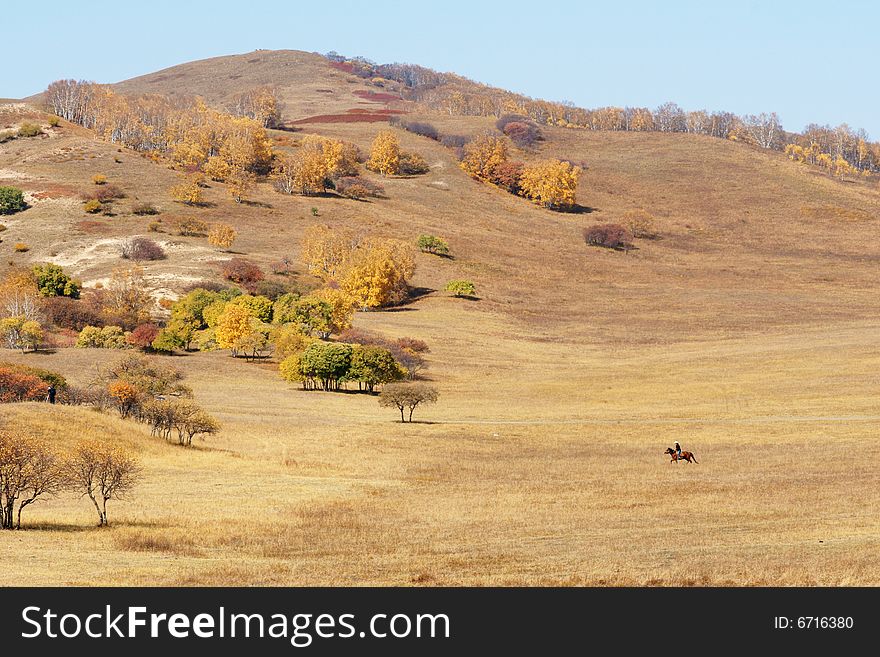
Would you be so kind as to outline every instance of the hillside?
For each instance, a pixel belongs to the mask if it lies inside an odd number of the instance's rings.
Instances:
[[[23,534],[46,550],[38,566],[17,562],[9,575],[15,583],[224,584],[877,584],[877,424],[880,414],[876,393],[880,193],[875,180],[840,180],[772,151],[701,135],[594,131],[542,126],[545,139],[533,150],[512,149],[526,163],[554,157],[586,163],[577,196],[580,212],[557,214],[467,176],[449,147],[394,127],[403,149],[423,155],[431,170],[422,176],[364,176],[385,186],[386,198],[359,200],[279,194],[263,179],[245,204],[231,201],[223,183],[208,183],[206,207],[186,207],[170,199],[169,190],[180,178],[167,164],[95,138],[93,132],[65,122],[53,129],[33,103],[0,105],[0,129],[31,119],[44,123],[45,135],[0,143],[0,183],[25,189],[31,208],[4,218],[0,258],[5,268],[49,261],[62,265],[88,288],[103,284],[121,261],[120,244],[135,234],[163,243],[168,259],[143,264],[154,297],[172,299],[197,281],[221,282],[220,264],[243,256],[269,271],[270,263],[289,256],[295,271],[290,279],[305,290],[318,284],[301,263],[301,238],[316,223],[414,242],[421,233],[439,234],[450,243],[451,259],[418,253],[412,285],[420,295],[402,307],[356,314],[355,328],[425,340],[431,347],[427,377],[440,391],[440,403],[420,411],[424,424],[401,425],[370,396],[303,392],[281,381],[274,364],[247,364],[221,351],[164,358],[186,372],[198,401],[224,424],[219,435],[190,452],[155,442],[137,425],[80,409],[4,406],[3,418],[29,424],[49,435],[88,425],[141,446],[148,476],[142,489],[119,509],[120,525],[104,533],[69,531],[61,516],[78,503],[65,498],[35,508],[31,520],[49,530]],[[417,103],[365,98],[375,89],[316,55],[293,51],[261,51],[185,64],[116,84],[119,94],[199,95],[218,108],[241,92],[268,83],[277,87],[287,130],[270,130],[274,147],[284,152],[309,133],[347,140],[366,151],[387,120],[345,119],[393,109],[455,135],[474,136],[494,127],[490,118],[435,114]],[[654,214],[659,237],[638,240],[628,253],[586,246],[583,228],[620,220],[633,208]],[[61,372],[84,386],[113,351],[60,348],[55,353],[2,355]],[[239,233],[231,254],[168,229],[172,216],[230,223]],[[84,214],[80,197],[99,173],[126,192],[110,216]],[[676,439],[698,454],[700,466],[669,465],[660,453]],[[478,299],[455,299],[441,289],[455,277],[474,281]],[[157,217],[132,214],[140,201],[157,205],[163,228],[149,231]],[[21,544],[0,535],[0,556],[7,562]],[[847,459],[827,459],[829,443]]]

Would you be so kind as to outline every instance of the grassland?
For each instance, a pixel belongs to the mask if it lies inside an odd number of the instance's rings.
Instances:
[[[880,463],[876,277],[880,196],[875,182],[840,182],[784,159],[743,145],[687,135],[603,133],[550,129],[538,152],[515,154],[526,161],[554,154],[588,162],[578,200],[592,212],[556,215],[467,178],[447,148],[401,131],[403,147],[423,154],[433,168],[426,176],[383,180],[389,198],[372,202],[282,196],[262,183],[250,204],[233,204],[220,184],[207,191],[211,207],[185,210],[167,197],[176,173],[65,124],[45,137],[0,145],[0,184],[13,181],[34,195],[33,208],[5,220],[1,259],[16,264],[54,260],[93,285],[119,263],[118,240],[146,232],[150,218],[131,215],[131,203],[151,200],[168,215],[190,215],[232,223],[241,234],[234,250],[263,265],[288,254],[297,263],[301,233],[315,222],[412,239],[427,231],[448,239],[454,259],[420,255],[413,283],[428,294],[396,311],[357,314],[356,327],[425,339],[431,347],[429,377],[441,392],[440,403],[416,413],[423,422],[404,426],[367,395],[303,392],[283,383],[269,364],[247,364],[221,353],[180,355],[171,361],[186,372],[198,401],[224,424],[220,435],[189,450],[162,444],[137,425],[84,409],[26,405],[2,407],[0,415],[64,444],[92,431],[137,447],[146,467],[145,481],[129,500],[112,506],[110,529],[94,529],[88,504],[65,496],[33,508],[24,518],[31,530],[0,534],[0,555],[8,584],[513,584],[880,585]],[[158,296],[172,296],[185,282],[217,278],[217,263],[231,256],[210,248],[203,239],[164,234],[169,259],[147,265],[147,277]],[[359,86],[336,71],[317,80],[311,58],[298,73],[311,85],[298,92],[293,79],[284,92],[290,119],[360,107]],[[641,206],[656,215],[660,236],[628,254],[586,248],[579,234],[582,228]],[[1,356],[60,371],[84,384],[113,352],[61,349],[51,354]],[[86,218],[76,197],[99,172],[127,191],[112,217]],[[309,124],[308,130],[368,145],[379,124]],[[417,116],[450,133],[473,134],[492,125],[484,118]],[[456,300],[436,291],[457,276],[476,281],[480,301]],[[697,455],[700,465],[670,465],[661,452],[676,439]],[[154,85],[176,85],[203,74],[189,69],[183,78],[166,77]],[[26,255],[11,252],[17,240],[32,245]]]

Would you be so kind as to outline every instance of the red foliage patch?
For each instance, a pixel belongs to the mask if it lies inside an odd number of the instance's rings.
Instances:
[[[358,97],[373,102],[393,102],[402,100],[399,96],[392,94],[381,92],[376,92],[368,90],[355,90],[352,94]]]
[[[84,220],[76,223],[77,229],[83,232],[91,234],[105,232],[111,228],[106,224],[99,221],[88,220]]]
[[[346,62],[330,62],[329,65],[333,68],[350,74],[354,72],[354,67],[352,63]]]
[[[320,123],[366,123],[387,121],[396,115],[408,113],[401,110],[378,110],[374,111],[362,109],[352,109],[343,114],[336,114],[318,115],[291,122],[293,124]]]
[[[25,401],[42,401],[47,393],[48,385],[36,376],[12,369],[3,366],[0,370],[0,403],[7,403]]]
[[[79,193],[74,188],[60,184],[52,184],[45,188],[32,194],[35,199],[50,199],[75,198],[79,196]]]

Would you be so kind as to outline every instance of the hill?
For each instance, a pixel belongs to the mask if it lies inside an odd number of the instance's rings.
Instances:
[[[532,150],[513,150],[526,163],[557,156],[586,164],[577,196],[580,213],[554,213],[467,176],[450,148],[394,127],[404,149],[421,154],[431,167],[427,175],[380,178],[388,198],[366,200],[281,195],[261,180],[248,203],[233,203],[222,183],[208,183],[206,207],[185,208],[168,195],[180,174],[162,162],[94,138],[92,132],[65,122],[55,129],[33,105],[25,111],[43,122],[45,135],[0,144],[0,183],[24,188],[33,207],[3,219],[2,262],[15,265],[52,261],[96,287],[122,262],[119,244],[132,235],[150,236],[165,245],[168,259],[144,264],[147,283],[156,297],[175,298],[189,283],[220,280],[219,265],[237,254],[264,266],[289,256],[298,286],[315,286],[301,260],[301,238],[308,227],[319,223],[413,242],[423,232],[447,238],[453,258],[417,253],[413,302],[382,312],[357,313],[355,328],[428,341],[431,381],[440,391],[440,403],[420,414],[426,424],[400,425],[369,396],[302,392],[282,383],[273,365],[246,364],[220,352],[165,358],[187,372],[198,401],[223,422],[221,434],[191,453],[155,442],[138,426],[79,409],[4,406],[3,413],[53,435],[83,425],[124,437],[144,449],[148,478],[108,532],[65,531],[58,519],[66,499],[34,509],[32,521],[49,529],[24,535],[46,551],[38,566],[18,561],[10,575],[16,583],[355,584],[877,584],[876,422],[880,416],[875,387],[878,307],[874,283],[879,255],[880,194],[874,180],[839,180],[776,152],[702,135],[589,131],[542,125],[545,139]],[[115,85],[119,93],[199,94],[219,108],[240,92],[268,83],[277,87],[287,130],[270,130],[275,148],[290,152],[306,133],[344,139],[366,150],[384,123],[356,119],[365,108],[405,111],[407,120],[430,122],[445,134],[473,136],[493,128],[491,117],[438,115],[416,102],[366,96],[376,88],[318,56],[293,51],[257,52],[182,65]],[[626,253],[586,246],[582,229],[622,219],[633,208],[655,215],[658,235]],[[116,357],[108,350],[59,349],[51,354],[8,355],[89,383],[96,365]],[[240,233],[232,255],[167,229],[175,215],[229,223]],[[80,197],[99,173],[126,192],[110,216],[84,214]],[[700,466],[670,466],[660,452],[676,439],[698,454]],[[454,299],[440,290],[453,277],[475,281],[478,300]],[[135,203],[156,204],[164,228],[149,230],[156,217],[133,214]],[[4,563],[20,547],[0,535]],[[9,109],[9,126],[23,120]],[[828,459],[829,448],[847,459]]]

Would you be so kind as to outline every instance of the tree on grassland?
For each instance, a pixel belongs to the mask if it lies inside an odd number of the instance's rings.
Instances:
[[[56,455],[35,438],[3,429],[0,433],[0,529],[20,529],[23,509],[45,497],[52,495],[62,488],[63,480]]]
[[[435,403],[438,398],[438,391],[432,386],[422,383],[406,382],[408,383],[390,383],[384,387],[379,396],[379,404],[383,407],[395,407],[399,410],[401,417],[401,422],[407,421],[412,422],[412,416],[415,408],[421,404]],[[408,409],[408,420],[405,419],[405,413]]]
[[[534,165],[524,167],[520,181],[520,185],[523,195],[533,200],[540,205],[549,209],[564,210],[576,206],[576,195],[581,168],[570,163],[558,160],[545,160]]]
[[[84,440],[77,445],[73,453],[64,463],[64,476],[68,486],[83,497],[87,496],[92,502],[98,514],[100,526],[108,526],[107,502],[113,499],[121,499],[134,488],[140,479],[142,471],[138,459],[127,450],[120,446],[95,440]]]

